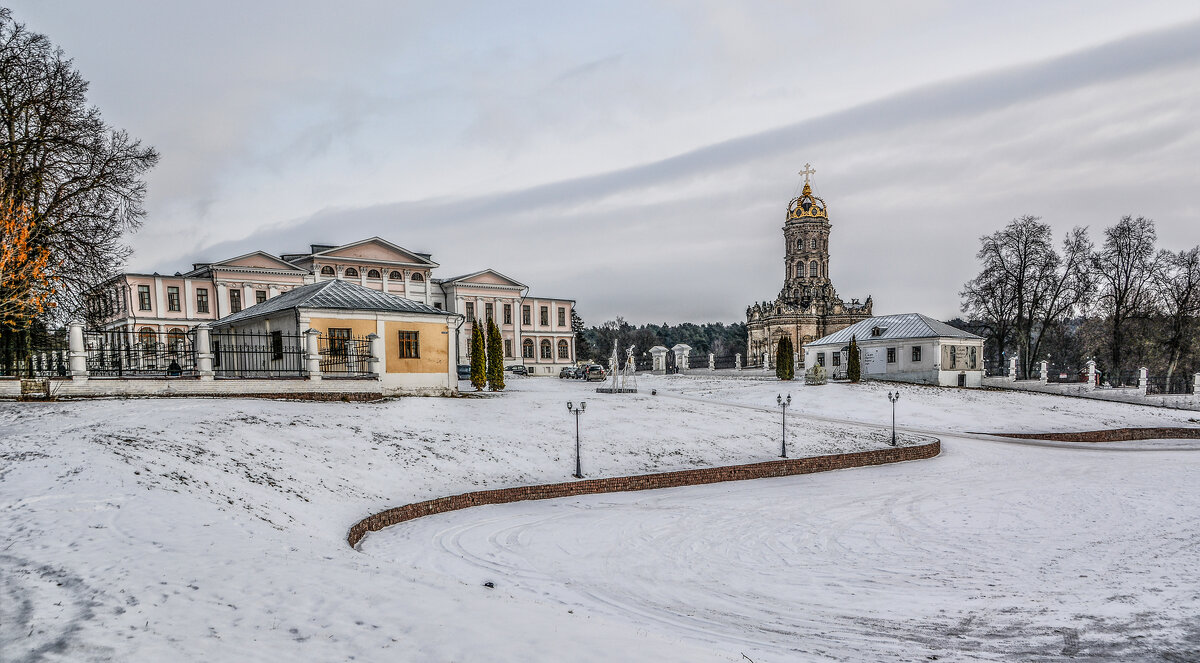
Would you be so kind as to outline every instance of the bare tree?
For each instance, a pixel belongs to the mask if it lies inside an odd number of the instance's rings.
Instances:
[[[44,35],[34,33],[12,19],[10,10],[0,8],[0,201],[30,209],[34,231],[31,243],[50,250],[50,266],[58,286],[58,310],[67,315],[78,309],[82,293],[115,270],[129,253],[121,241],[123,233],[137,229],[144,214],[144,173],[157,162],[157,151],[106,125],[96,107],[87,105],[88,82],[75,70],[73,62]]]
[[[1124,335],[1126,324],[1132,319],[1148,315],[1154,303],[1153,279],[1155,270],[1155,250],[1156,234],[1153,221],[1142,217],[1123,216],[1115,225],[1105,229],[1105,241],[1100,250],[1093,253],[1091,261],[1095,277],[1100,286],[1097,306],[1108,322],[1112,371],[1122,371],[1122,353],[1126,340]]]
[[[1154,278],[1158,306],[1166,317],[1168,333],[1163,344],[1167,352],[1166,380],[1170,380],[1181,359],[1191,348],[1196,319],[1200,314],[1200,245],[1189,250],[1176,253],[1164,250],[1159,253]]]
[[[1064,238],[1061,254],[1055,249],[1050,225],[1041,222],[1039,217],[1028,215],[1012,220],[1004,229],[981,238],[981,248],[977,256],[983,265],[980,274],[964,286],[962,308],[968,315],[983,320],[992,327],[1001,350],[1010,331],[1023,368],[1028,375],[1039,352],[1044,332],[1048,327],[1073,315],[1078,307],[1093,290],[1088,268],[1088,260],[1092,247],[1085,228],[1075,228]]]

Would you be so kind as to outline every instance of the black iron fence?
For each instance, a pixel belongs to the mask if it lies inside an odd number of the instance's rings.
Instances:
[[[1192,376],[1174,375],[1169,379],[1165,377],[1149,377],[1147,380],[1147,386],[1146,391],[1147,395],[1180,395],[1193,393],[1194,389],[1194,379]]]
[[[184,377],[196,375],[195,354],[193,343],[193,332],[178,330],[164,332],[145,329],[138,331],[88,331],[84,333],[87,369],[91,377],[125,377],[132,376],[155,377]]]
[[[729,369],[736,368],[737,360],[736,355],[729,355],[727,356],[718,356],[714,358],[714,365],[716,369]]]
[[[369,338],[330,336],[319,338],[320,367],[323,375],[329,377],[362,377],[371,375],[370,364],[371,351]]]
[[[305,363],[304,336],[297,334],[285,334],[279,331],[269,332],[232,332],[212,333],[210,338],[214,375],[219,378],[258,378],[303,377],[307,375]]]
[[[1077,367],[1072,366],[1051,364],[1048,366],[1047,381],[1050,383],[1060,383],[1064,384],[1077,383],[1086,383],[1088,378],[1086,369],[1081,370]]]
[[[35,348],[27,354],[14,354],[3,359],[0,363],[0,376],[7,377],[34,378],[65,377],[69,375],[68,351],[64,344]]]

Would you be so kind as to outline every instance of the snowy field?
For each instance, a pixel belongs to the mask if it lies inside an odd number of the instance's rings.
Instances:
[[[654,660],[702,661],[865,660],[1035,660],[1077,655],[1081,658],[1195,660],[1200,654],[1200,545],[1199,444],[1049,447],[955,437],[944,431],[1077,430],[1115,426],[1188,425],[1188,413],[1036,394],[901,387],[900,426],[943,434],[944,455],[934,460],[779,479],[486,507],[423,519],[368,536],[358,552],[345,546],[345,531],[358,517],[405,502],[483,488],[566,480],[572,470],[574,422],[564,402],[584,400],[584,474],[606,476],[768,460],[778,453],[777,383],[673,377],[639,379],[644,393],[631,397],[599,395],[580,382],[513,378],[507,394],[480,398],[408,399],[378,404],[310,403],[240,400],[121,400],[0,406],[0,661],[321,660],[402,661]],[[891,422],[885,385],[794,386],[788,430],[794,456],[878,448],[889,433],[836,421]]]

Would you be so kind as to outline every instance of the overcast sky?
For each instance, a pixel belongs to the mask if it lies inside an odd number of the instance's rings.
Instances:
[[[1022,214],[1041,214],[1061,236],[1073,225],[1090,226],[1094,237],[1125,213],[1154,218],[1162,246],[1179,250],[1200,243],[1200,9],[1194,1],[981,2],[544,2],[207,2],[8,0],[16,19],[60,44],[92,85],[90,97],[110,123],[159,148],[163,159],[149,177],[148,217],[134,237],[131,269],[169,273],[258,248],[278,254],[376,235],[434,257],[444,278],[490,266],[530,285],[532,294],[573,298],[588,324],[622,316],[633,322],[742,321],[749,302],[774,299],[783,281],[781,223],[806,161],[815,166],[814,187],[830,206],[832,281],[843,298],[874,296],[876,314],[918,311],[944,319],[958,315],[958,290],[974,273],[978,238]]]

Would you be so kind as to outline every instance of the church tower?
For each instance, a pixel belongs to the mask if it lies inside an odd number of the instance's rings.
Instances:
[[[801,195],[791,200],[788,206],[783,232],[785,242],[783,287],[774,301],[756,303],[747,308],[748,365],[763,365],[763,361],[772,362],[779,338],[790,335],[795,348],[872,316],[872,301],[870,297],[861,303],[856,298],[846,302],[839,297],[830,279],[829,238],[831,226],[825,201],[814,194],[808,177],[816,171],[806,163],[800,174],[805,178]]]

